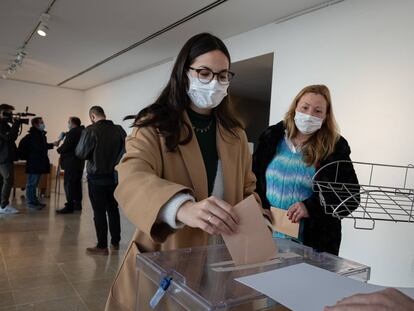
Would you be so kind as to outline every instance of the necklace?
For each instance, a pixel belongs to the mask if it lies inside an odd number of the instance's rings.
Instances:
[[[205,133],[209,131],[212,125],[213,121],[213,120],[212,118],[208,125],[204,128],[201,128],[201,129],[194,126],[194,125],[192,126],[194,131],[198,133]]]

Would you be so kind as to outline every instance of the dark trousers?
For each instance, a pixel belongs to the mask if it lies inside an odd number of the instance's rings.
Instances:
[[[64,176],[64,186],[68,208],[72,208],[76,206],[80,207],[82,200],[82,179],[83,171],[79,170],[65,169]]]
[[[89,196],[94,213],[94,220],[97,238],[98,242],[96,247],[101,248],[108,248],[108,221],[109,223],[109,229],[111,236],[111,245],[118,245],[121,239],[120,216],[117,202],[114,197],[114,193],[116,186],[115,184],[105,185],[97,184],[91,181],[88,181]]]
[[[1,207],[3,208],[9,204],[9,200],[11,191],[13,186],[14,178],[14,164],[12,163],[2,163],[4,164],[0,164],[0,178],[1,200]]]
[[[41,178],[41,174],[26,174],[27,176],[26,189],[26,200],[27,204],[32,205],[36,205],[39,203],[39,199],[37,195],[37,188]]]

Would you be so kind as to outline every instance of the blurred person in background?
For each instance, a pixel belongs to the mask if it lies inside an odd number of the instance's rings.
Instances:
[[[16,159],[17,153],[16,142],[21,124],[18,119],[13,119],[12,114],[14,110],[13,106],[6,104],[1,104],[0,107],[0,179],[1,199],[0,214],[13,214],[18,213],[17,209],[10,205],[9,199],[14,179],[14,165],[13,163]]]
[[[26,192],[26,202],[28,208],[37,210],[46,206],[46,204],[40,202],[36,191],[42,174],[50,174],[50,162],[47,151],[59,145],[59,140],[48,144],[45,130],[46,126],[42,117],[36,117],[31,120],[31,127],[29,130],[27,135],[20,141],[18,149],[19,158],[26,160],[26,167],[25,171],[27,175]]]
[[[56,151],[60,154],[60,163],[61,167],[64,171],[64,186],[66,198],[67,201],[64,208],[56,211],[60,214],[65,214],[72,213],[76,210],[82,210],[82,178],[84,167],[84,161],[76,156],[75,153],[76,148],[79,142],[83,131],[85,127],[81,125],[81,120],[77,117],[70,117],[68,121],[68,127],[69,131],[64,135],[64,142]]]

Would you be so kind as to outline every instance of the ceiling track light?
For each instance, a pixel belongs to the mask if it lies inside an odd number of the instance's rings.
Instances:
[[[26,53],[23,49],[19,50],[14,61],[17,64],[21,66],[23,63],[25,56],[26,58],[27,52]]]
[[[48,24],[50,19],[50,15],[49,13],[57,0],[50,0],[50,3],[47,8],[44,12],[40,17],[39,21],[37,23],[26,38],[24,42],[21,47],[17,51],[15,58],[11,62],[9,66],[1,74],[1,78],[6,79],[10,76],[16,73],[16,71],[19,67],[23,65],[23,62],[27,54],[26,50],[27,46],[35,34],[37,33],[41,36],[45,37],[49,29]]]
[[[15,74],[16,70],[16,64],[11,64],[7,70],[7,72],[10,76],[11,75]]]
[[[48,24],[48,23],[50,19],[50,15],[47,13],[43,13],[40,18],[40,23],[37,29],[37,33],[38,35],[43,37],[47,36],[47,33],[49,29]]]

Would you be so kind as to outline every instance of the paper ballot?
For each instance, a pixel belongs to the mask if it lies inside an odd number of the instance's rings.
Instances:
[[[277,255],[277,248],[270,231],[266,224],[259,205],[253,195],[252,195],[247,198],[235,206],[234,209],[239,218],[238,234],[229,235],[223,235],[223,239],[230,253],[235,265],[240,265],[258,263],[267,261],[273,258]]]
[[[250,287],[266,295],[281,304],[292,310],[299,311],[317,311],[322,310],[326,306],[334,305],[340,299],[359,293],[370,293],[384,289],[385,287],[374,285],[351,279],[323,269],[303,263],[262,273],[236,279],[237,281]],[[407,288],[403,289],[399,288],[403,292],[412,297],[414,296],[414,290]]]
[[[271,209],[270,209],[273,219],[273,224],[272,226],[274,230],[285,234],[295,238],[298,238],[299,232],[299,223],[292,223],[289,219],[287,215],[287,210],[285,210],[275,207],[271,207]]]

